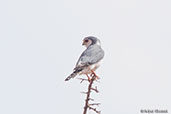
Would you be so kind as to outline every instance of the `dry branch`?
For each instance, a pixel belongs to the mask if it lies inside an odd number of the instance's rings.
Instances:
[[[98,111],[96,108],[88,107],[89,109],[94,111],[98,114],[102,113],[100,112],[102,111]]]
[[[81,83],[84,81],[88,81],[89,83],[88,87],[88,91],[83,93],[86,93],[87,96],[86,97],[84,109],[83,114],[87,114],[87,110],[89,109],[92,110],[98,114],[100,114],[100,110],[99,112],[96,108],[91,107],[94,106],[98,106],[101,104],[99,103],[95,103],[89,104],[90,99],[91,100],[94,101],[94,99],[90,98],[90,96],[91,90],[96,92],[96,93],[100,92],[97,90],[97,87],[93,88],[92,86],[94,81],[95,81],[97,77],[95,73],[91,74],[92,77],[91,80],[81,79]]]

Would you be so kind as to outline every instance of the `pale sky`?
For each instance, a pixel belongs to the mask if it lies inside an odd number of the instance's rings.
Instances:
[[[94,99],[102,104],[99,108],[103,114],[141,114],[140,109],[166,109],[171,112],[171,94],[170,90],[171,84],[171,11],[171,0],[84,0],[29,0],[25,1],[21,0],[1,0],[0,4],[0,89],[0,114],[82,114],[84,105],[85,95],[79,93],[87,90],[87,83],[80,84],[76,78],[66,82],[64,80],[72,71],[81,53],[85,48],[81,46],[83,37],[92,35],[98,37],[101,41],[102,47],[105,51],[105,57],[97,73],[100,77],[100,83],[97,83],[100,93],[92,95]],[[87,114],[94,114],[92,111]]]

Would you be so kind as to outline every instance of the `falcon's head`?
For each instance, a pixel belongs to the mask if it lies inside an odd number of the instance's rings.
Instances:
[[[100,40],[95,37],[91,36],[87,36],[89,37],[85,37],[83,40],[83,41],[82,45],[86,45],[84,46],[88,47],[95,44],[100,45]]]

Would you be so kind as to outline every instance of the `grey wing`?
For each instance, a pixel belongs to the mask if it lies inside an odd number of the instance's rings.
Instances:
[[[95,45],[93,46],[92,46],[86,49],[81,55],[76,65],[76,69],[78,67],[82,67],[97,63],[98,62],[102,59],[103,59],[104,55],[104,51],[102,50],[100,46],[96,45]]]

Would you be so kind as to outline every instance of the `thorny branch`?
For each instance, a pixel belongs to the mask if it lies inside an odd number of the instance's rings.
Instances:
[[[98,87],[93,88],[92,86],[94,81],[95,81],[97,77],[95,73],[94,73],[90,75],[92,76],[91,80],[84,79],[82,78],[78,78],[82,81],[79,83],[82,83],[84,81],[88,81],[89,83],[88,87],[88,91],[86,92],[81,92],[85,94],[86,94],[86,98],[85,103],[83,114],[87,114],[87,110],[90,109],[88,110],[92,110],[98,114],[102,113],[92,106],[98,106],[101,104],[99,103],[95,103],[89,104],[89,101],[94,101],[94,99],[90,98],[90,95],[91,91],[96,91],[94,92],[99,93],[98,89],[96,88]]]
[[[93,88],[90,88],[93,90],[97,93],[99,93],[99,90],[98,92],[97,87]]]
[[[82,83],[84,81],[88,81],[88,79],[81,78],[77,78],[82,81],[79,82]]]
[[[89,104],[89,106],[95,106],[93,105],[99,106],[101,104],[99,103],[91,103],[93,104]]]
[[[89,106],[88,107],[89,109],[94,111],[98,114],[102,113],[100,112],[102,111],[99,111],[95,108],[93,108]]]

